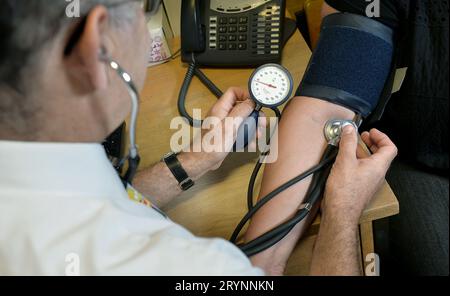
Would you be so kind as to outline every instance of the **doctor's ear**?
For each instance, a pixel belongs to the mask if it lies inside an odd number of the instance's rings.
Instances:
[[[97,6],[91,10],[89,14],[82,20],[77,25],[72,31],[67,40],[64,51],[64,61],[67,67],[71,81],[73,81],[75,89],[80,92],[85,93],[92,92],[97,90],[106,88],[108,82],[107,73],[105,70],[105,64],[101,57],[102,54],[107,54],[105,47],[105,42],[107,42],[107,35],[109,27],[108,14],[107,9],[103,6]]]

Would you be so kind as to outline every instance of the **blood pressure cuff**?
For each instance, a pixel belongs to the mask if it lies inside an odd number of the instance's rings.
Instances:
[[[302,82],[297,92],[297,96],[306,96],[325,100],[351,109],[364,117],[368,117],[376,108],[380,100],[393,67],[394,51],[394,33],[392,29],[379,22],[364,16],[346,13],[337,13],[325,17],[323,21],[320,38]]]

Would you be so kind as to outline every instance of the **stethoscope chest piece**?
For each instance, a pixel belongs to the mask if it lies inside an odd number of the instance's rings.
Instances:
[[[340,141],[343,130],[346,126],[352,125],[355,129],[355,130],[359,130],[355,122],[350,120],[331,120],[326,123],[326,124],[324,128],[324,133],[325,137],[329,144],[334,146],[338,146]]]

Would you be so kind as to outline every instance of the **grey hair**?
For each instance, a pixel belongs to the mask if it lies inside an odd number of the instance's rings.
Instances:
[[[80,5],[80,17],[85,16],[95,5],[104,5],[110,8],[111,21],[115,22],[128,21],[133,18],[132,12],[129,8],[125,9],[124,5],[119,5],[134,1],[126,0],[18,0],[0,0],[0,39],[2,43],[0,50],[0,88],[6,86],[22,93],[24,90],[21,85],[23,71],[29,64],[32,59],[33,55],[38,54],[40,49],[55,38],[61,30],[76,19],[66,16],[66,9],[73,1],[77,1]]]
[[[136,0],[0,0],[0,124],[3,129],[12,131],[19,134],[30,133],[30,128],[35,129],[32,118],[38,115],[40,107],[38,103],[28,98],[30,93],[34,92],[37,83],[33,77],[38,77],[37,72],[45,63],[45,59],[42,58],[46,51],[46,46],[50,46],[66,32],[70,24],[80,23],[93,7],[97,5],[103,5],[108,8],[111,22],[115,25],[120,25],[131,22],[136,16],[136,9],[131,9],[127,3],[140,3]],[[66,15],[66,7],[75,1],[80,4],[80,18],[71,18]]]

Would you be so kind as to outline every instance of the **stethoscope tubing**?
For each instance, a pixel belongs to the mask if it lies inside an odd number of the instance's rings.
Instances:
[[[337,155],[337,147],[329,144],[324,154],[322,160],[319,164],[303,173],[280,186],[264,197],[259,200],[254,206],[249,203],[249,208],[252,206],[249,211],[239,223],[232,235],[230,241],[235,243],[240,233],[245,225],[256,213],[260,209],[271,200],[284,191],[312,175],[321,171],[325,172],[327,168],[331,166]],[[310,196],[304,203],[309,203],[313,206],[317,201],[317,196],[319,192],[317,189],[324,187],[324,183],[326,183],[326,179],[328,178],[329,172],[324,174],[319,178],[319,182],[316,186],[315,183],[316,175],[310,188],[316,189],[311,192]],[[276,232],[280,229],[276,228],[272,232],[270,231],[264,235],[270,236],[277,233]],[[257,239],[245,245],[251,246],[261,241]],[[252,180],[256,179],[255,175],[254,173]]]

